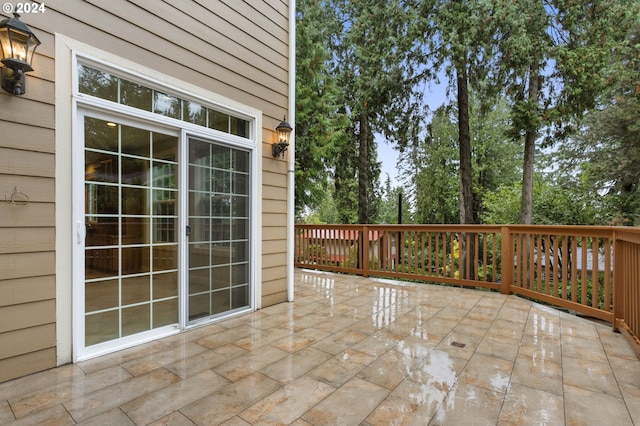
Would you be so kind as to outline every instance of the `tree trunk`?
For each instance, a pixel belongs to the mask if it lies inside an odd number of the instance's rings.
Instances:
[[[534,165],[535,153],[535,144],[538,132],[535,124],[529,123],[525,133],[524,159],[520,216],[520,224],[532,224],[533,184]],[[539,65],[535,64],[530,67],[528,94],[528,102],[537,110],[539,91]],[[524,284],[528,289],[531,285],[530,278],[531,276],[530,265],[525,264],[524,277]],[[525,242],[526,246],[524,255],[529,257],[530,237],[532,236],[528,235]]]
[[[460,173],[460,224],[471,224],[475,223],[474,212],[473,173],[471,157],[471,148],[469,114],[469,104],[468,79],[466,67],[466,63],[463,62],[457,66],[457,87],[459,139]],[[466,233],[459,234],[459,262],[460,278],[467,279],[475,279],[474,262],[467,262],[466,259],[474,253],[473,240],[472,236],[468,239]]]
[[[474,203],[473,196],[471,150],[469,114],[469,97],[466,64],[461,64],[457,69],[457,84],[459,140],[460,170],[460,224],[470,224],[474,223],[473,207]]]
[[[362,113],[360,116],[359,148],[358,167],[358,224],[365,224],[369,222],[368,212],[369,208],[368,204],[369,170],[369,147],[368,149],[369,132],[368,119],[366,113]]]
[[[538,134],[537,126],[531,122],[526,130],[525,135],[524,157],[521,201],[520,220],[520,224],[532,224],[533,185],[535,145]],[[539,93],[539,65],[537,64],[530,67],[528,94],[528,99],[529,105],[533,105],[537,109]]]

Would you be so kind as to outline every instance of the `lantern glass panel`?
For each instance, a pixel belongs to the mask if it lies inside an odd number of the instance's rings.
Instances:
[[[0,46],[2,50],[1,54],[3,59],[7,58],[11,58],[11,51],[12,53],[11,44],[11,40],[9,36],[9,30],[5,28],[0,28]]]
[[[281,128],[279,129],[278,130],[278,139],[279,143],[288,144],[289,140],[290,130],[289,130],[285,128]]]
[[[4,57],[6,59],[10,59],[21,62],[25,64],[31,64],[29,62],[32,58],[34,47],[29,45],[31,44],[31,36],[27,34],[11,29],[8,30],[9,45]]]

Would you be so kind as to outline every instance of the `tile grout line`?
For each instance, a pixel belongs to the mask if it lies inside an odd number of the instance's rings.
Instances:
[[[617,387],[620,393],[621,397],[630,419],[631,419],[633,423],[633,416],[630,409],[626,399],[624,397],[624,392],[621,386],[612,364],[611,362],[611,358],[608,351],[606,350],[602,341],[602,337],[597,327],[596,328],[596,332],[601,345],[606,357],[608,364],[610,368]]]
[[[558,321],[560,350],[560,374],[562,386],[562,400],[564,419],[565,424],[566,424],[568,416],[566,400],[565,387],[565,382],[564,371],[565,373],[564,364],[565,362],[563,336],[562,316],[559,313],[558,317]]]
[[[498,415],[498,424],[503,412],[505,403],[507,399],[507,396],[511,388],[512,384],[513,376],[516,364],[520,351],[524,337],[526,328],[526,324],[528,323],[531,312],[532,305],[528,303],[527,315],[527,319],[524,324],[522,331],[520,334],[520,339],[518,345],[518,349],[511,369],[511,373],[509,377],[509,382],[506,390],[504,395],[502,399],[502,403],[500,407],[500,411]],[[504,303],[503,305],[500,310],[504,307]],[[496,317],[497,318],[499,314],[499,311]]]

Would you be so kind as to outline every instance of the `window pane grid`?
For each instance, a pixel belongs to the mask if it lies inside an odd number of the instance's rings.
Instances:
[[[206,107],[198,103],[124,79],[104,71],[98,70],[83,64],[78,64],[79,88],[80,93],[86,94],[117,103],[205,127],[245,138],[250,138],[250,121],[219,111]]]
[[[87,117],[85,121],[85,217],[87,233],[85,247],[85,345],[88,346],[178,322],[178,265],[177,260],[178,246],[175,228],[177,217],[175,206],[177,195],[177,156],[178,140],[176,136],[164,135],[138,128]],[[142,90],[138,87],[132,86],[127,90]],[[163,159],[152,158],[156,154]],[[154,296],[155,288],[159,297]]]
[[[248,215],[250,174],[245,166],[248,162],[248,152],[213,143],[191,140],[189,150],[189,221],[192,231],[189,241],[189,267],[190,271],[189,294],[189,320],[191,321],[212,316],[238,308],[249,306],[249,292],[242,287],[248,286],[249,254]],[[242,171],[235,171],[236,166],[240,167]]]

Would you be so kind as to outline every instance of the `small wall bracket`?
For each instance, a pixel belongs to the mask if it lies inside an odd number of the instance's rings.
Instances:
[[[13,205],[20,206],[29,204],[30,200],[28,195],[18,190],[15,186],[12,194],[5,193],[5,201]]]

